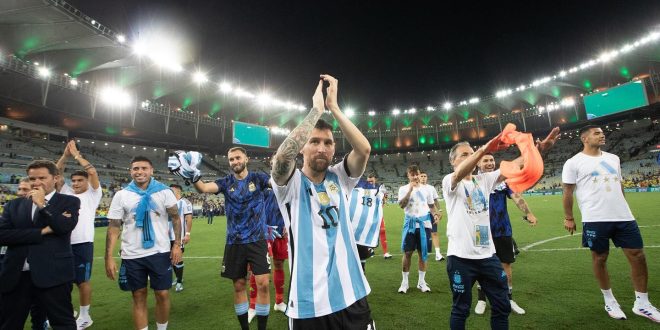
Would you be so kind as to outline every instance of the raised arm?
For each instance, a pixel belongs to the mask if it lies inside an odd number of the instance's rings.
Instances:
[[[73,139],[68,144],[68,149],[70,153],[79,164],[85,171],[88,175],[89,182],[93,189],[96,190],[100,187],[100,182],[98,174],[94,166],[90,162],[83,158],[81,154],[78,150]]]
[[[56,189],[59,191],[64,184],[64,173],[66,165],[66,163],[68,159],[71,155],[69,147],[69,143],[67,143],[64,149],[64,151],[62,155],[58,160],[56,164],[59,174],[58,179],[56,183]]]
[[[567,231],[572,235],[576,230],[576,226],[573,214],[573,196],[576,184],[569,184],[563,183],[563,205],[565,218],[564,221],[564,226]]]
[[[453,191],[456,187],[460,181],[473,172],[477,164],[482,157],[488,152],[492,152],[497,151],[500,146],[500,136],[499,134],[492,139],[485,145],[478,149],[472,154],[470,155],[457,166],[451,178],[451,190]],[[461,155],[456,156],[460,157]]]
[[[323,81],[320,80],[313,96],[313,107],[308,114],[303,120],[287,137],[282,143],[273,157],[271,176],[277,185],[282,186],[286,184],[295,168],[295,158],[308,140],[311,133],[316,123],[323,113],[324,108],[323,95],[322,91]]]
[[[364,172],[371,150],[370,143],[362,133],[339,108],[337,99],[338,87],[338,80],[330,75],[321,75],[321,78],[329,83],[325,102],[326,106],[336,119],[343,134],[351,145],[352,149],[347,158],[347,163],[350,176],[355,177],[361,176]]]
[[[203,182],[201,179],[193,184],[196,190],[201,193],[218,193],[219,189],[218,185],[214,182]]]

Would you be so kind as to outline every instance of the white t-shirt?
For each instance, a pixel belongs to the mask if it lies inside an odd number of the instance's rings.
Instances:
[[[575,192],[582,217],[582,222],[634,221],[635,219],[624,197],[621,187],[622,178],[619,157],[603,151],[601,155],[597,157],[590,156],[580,152],[565,162],[562,173],[562,183],[576,185]]]
[[[489,207],[489,199],[490,193],[498,183],[497,181],[501,171],[497,171],[475,175],[469,180],[463,180],[456,185],[455,189],[451,191],[451,178],[453,173],[446,175],[443,180],[442,189],[447,211],[447,230],[448,244],[447,255],[470,259],[483,259],[491,257],[495,252],[490,228]]]
[[[354,237],[354,230],[349,217],[349,203],[346,195],[355,187],[361,173],[356,178],[348,177],[344,161],[328,168],[323,182],[315,185],[297,168],[285,186],[279,186],[271,179],[272,186],[289,234],[289,265],[291,277],[286,315],[291,318],[298,319],[324,316],[344,309],[369,294],[370,288],[361,267]]]
[[[424,187],[429,190],[430,193],[434,201],[438,199],[439,199],[439,195],[436,188],[433,185],[425,184]]]
[[[135,211],[142,196],[124,189],[123,189],[114,194],[108,214],[108,219],[121,219],[123,224],[123,229],[121,233],[121,255],[122,259],[135,259],[145,257],[159,253],[165,253],[170,251],[169,226],[168,215],[166,209],[175,206],[177,201],[173,193],[169,188],[158,192],[151,195],[152,202],[157,206],[156,210],[150,212],[152,225],[154,230],[155,238],[155,245],[149,249],[142,248],[142,237],[143,233],[141,228],[136,227],[135,218]]]
[[[417,187],[413,188],[408,204],[404,209],[404,214],[413,217],[420,217],[428,215],[430,212],[429,204],[434,204],[434,200],[432,196],[432,192],[426,186],[420,185]],[[399,188],[398,195],[398,200],[399,202],[406,196],[410,189],[410,183]],[[432,228],[432,221],[424,221],[423,223],[425,228]],[[416,228],[419,228],[419,223],[415,223]]]
[[[96,189],[92,188],[91,183],[86,191],[80,194],[76,194],[68,184],[64,184],[59,192],[62,194],[78,197],[80,200],[80,206],[78,222],[71,234],[71,244],[77,244],[89,242],[94,242],[94,224],[96,212],[102,198],[102,189],[100,186]]]

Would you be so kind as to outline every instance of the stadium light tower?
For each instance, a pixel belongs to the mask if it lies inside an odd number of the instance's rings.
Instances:
[[[50,69],[47,68],[42,66],[38,68],[38,75],[43,78],[47,78],[50,77],[51,73]]]
[[[227,82],[222,82],[220,85],[220,91],[223,93],[227,94],[233,91],[232,85]]]
[[[107,104],[112,106],[116,106],[120,108],[123,108],[127,106],[131,103],[131,98],[129,94],[125,91],[117,87],[111,87],[107,87],[103,88],[100,92],[100,97],[101,101]]]
[[[203,85],[204,83],[208,82],[208,77],[203,73],[199,71],[198,71],[193,74],[193,81],[199,85]]]
[[[344,112],[348,118],[352,118],[355,114],[355,111],[350,107],[346,107],[346,110]]]
[[[450,102],[445,102],[443,105],[443,109],[447,111],[451,110],[452,108],[452,103]]]

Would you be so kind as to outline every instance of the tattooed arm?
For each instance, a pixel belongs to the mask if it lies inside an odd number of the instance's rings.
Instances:
[[[173,229],[175,237],[174,239],[174,243],[171,250],[171,261],[174,266],[181,261],[182,254],[181,247],[182,242],[181,237],[181,227],[182,225],[179,216],[178,209],[176,205],[173,206],[166,209],[169,216],[172,221]]]
[[[327,88],[326,105],[329,110],[337,121],[343,134],[353,148],[347,157],[347,165],[350,177],[360,177],[364,173],[371,150],[371,146],[368,140],[362,133],[339,108],[337,100],[338,86],[338,80],[330,75],[321,75],[322,79],[329,83],[329,87]]]
[[[324,108],[322,91],[323,81],[320,80],[313,96],[313,107],[308,114],[303,120],[287,137],[282,143],[273,157],[273,163],[271,171],[271,176],[277,185],[282,186],[286,184],[292,173],[295,167],[295,159],[307,141],[316,123],[323,113]]]
[[[116,280],[117,266],[112,255],[117,241],[121,232],[122,219],[109,219],[106,239],[105,260],[106,275],[110,280]]]
[[[520,211],[526,216],[531,225],[536,225],[537,221],[537,219],[534,214],[530,211],[528,205],[520,193],[512,193],[511,197]]]

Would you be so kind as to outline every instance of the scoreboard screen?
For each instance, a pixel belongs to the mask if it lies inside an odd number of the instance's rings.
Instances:
[[[259,147],[268,148],[270,139],[270,131],[268,127],[246,123],[237,121],[233,121],[232,125],[233,129],[232,140],[234,144],[238,144]]]

